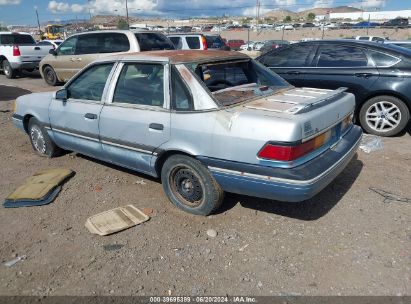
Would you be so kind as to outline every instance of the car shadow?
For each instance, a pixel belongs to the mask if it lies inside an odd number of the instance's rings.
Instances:
[[[341,174],[329,185],[322,191],[311,199],[302,202],[296,203],[275,201],[271,200],[230,193],[226,193],[222,206],[214,213],[215,215],[224,213],[235,207],[238,204],[245,208],[263,212],[270,213],[306,221],[311,221],[319,219],[328,213],[342,198],[351,187],[354,182],[359,175],[363,167],[363,162],[359,160],[356,154]],[[90,157],[79,153],[74,153],[77,157],[106,166],[110,168],[124,172],[140,178],[143,178],[154,182],[161,183],[160,179],[158,178],[113,164]],[[70,154],[68,151],[63,154]]]
[[[235,194],[227,193],[222,206],[216,213],[223,213],[233,208],[238,204],[245,208],[251,209],[262,212],[275,214],[305,221],[311,221],[319,219],[328,213],[344,196],[351,187],[363,168],[363,163],[358,158],[356,154],[351,162],[347,166],[341,174],[330,184],[323,190],[311,199],[297,203],[275,201]]]
[[[61,155],[64,155],[72,153],[77,157],[79,157],[86,160],[97,163],[104,166],[108,167],[112,169],[120,171],[133,175],[137,177],[146,179],[155,182],[161,183],[160,179],[137,171],[126,168],[107,162],[90,157],[79,153],[68,151],[64,151],[62,152],[63,154]]]
[[[42,78],[40,72],[37,70],[36,70],[32,72],[27,71],[23,70],[23,71],[19,73],[16,77],[17,78],[25,78],[40,79]]]

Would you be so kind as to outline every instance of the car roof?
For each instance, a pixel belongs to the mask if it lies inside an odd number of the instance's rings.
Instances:
[[[388,40],[383,43],[388,44],[398,44],[396,43],[403,44],[411,44],[411,40]]]
[[[297,45],[318,44],[348,44],[362,46],[370,47],[374,49],[384,50],[393,53],[399,53],[406,56],[411,56],[411,52],[408,50],[404,48],[395,45],[391,43],[390,44],[384,43],[379,43],[371,41],[364,40],[346,39],[336,39],[332,40],[319,40],[299,42],[295,44],[291,44],[293,45]]]
[[[131,61],[132,60],[141,60],[148,61],[165,62],[173,64],[186,63],[197,63],[211,61],[217,61],[235,59],[251,59],[248,56],[239,52],[229,51],[221,51],[217,50],[213,51],[205,50],[165,50],[163,51],[148,51],[144,52],[128,53],[124,54],[105,57],[103,59],[97,60],[99,62],[117,60]]]
[[[131,33],[135,34],[136,33],[162,33],[158,31],[147,30],[143,29],[131,29],[129,30],[107,30],[89,31],[80,33],[76,33],[71,36],[73,36],[91,34],[110,33],[125,33],[123,34]]]

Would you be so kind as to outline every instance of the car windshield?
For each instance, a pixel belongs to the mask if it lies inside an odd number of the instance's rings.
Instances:
[[[136,33],[135,35],[139,43],[140,47],[140,51],[166,50],[174,50],[175,48],[171,41],[165,36],[163,34],[155,33]]]
[[[222,106],[226,106],[260,97],[274,94],[279,90],[290,87],[290,84],[283,79],[260,64],[250,59],[242,59],[240,60],[235,60],[209,63],[205,63],[189,66],[201,79],[214,97]]]

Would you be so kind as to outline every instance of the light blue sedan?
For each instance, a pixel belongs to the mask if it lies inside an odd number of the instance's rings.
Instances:
[[[96,61],[82,70],[60,90],[54,93],[38,93],[18,97],[13,123],[29,135],[33,147],[39,154],[51,157],[58,155],[60,149],[70,150],[147,174],[161,179],[165,192],[172,203],[192,214],[209,215],[222,204],[225,191],[283,201],[302,201],[312,197],[330,183],[347,165],[357,150],[362,133],[360,128],[352,124],[354,97],[343,89],[331,90],[292,87],[280,77],[243,54],[223,51],[158,51],[109,57]]]

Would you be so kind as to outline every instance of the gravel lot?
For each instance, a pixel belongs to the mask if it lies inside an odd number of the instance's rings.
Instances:
[[[367,155],[361,151],[336,180],[316,197],[303,203],[284,203],[231,194],[227,195],[222,209],[210,217],[191,216],[176,209],[168,201],[158,180],[73,153],[52,159],[39,157],[33,152],[27,136],[12,126],[12,101],[0,100],[0,197],[4,198],[27,178],[38,170],[55,167],[66,167],[74,170],[76,175],[68,181],[55,201],[48,206],[12,209],[0,208],[0,295],[235,295],[411,295],[411,202],[388,200],[368,188],[375,187],[411,200],[411,136],[409,131],[400,137],[383,139],[384,149]],[[84,225],[88,216],[125,204],[152,209],[151,219],[144,224],[113,235],[104,237],[90,234]],[[31,74],[19,79],[9,80],[0,74],[0,85],[13,85],[33,91],[51,90],[37,74]],[[27,257],[12,267],[7,267],[3,264],[18,256]],[[207,236],[207,229],[213,229],[218,233],[215,238]]]

